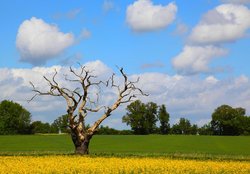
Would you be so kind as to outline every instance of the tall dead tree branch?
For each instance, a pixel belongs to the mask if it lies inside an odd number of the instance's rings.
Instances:
[[[97,77],[93,75],[91,71],[87,70],[85,66],[80,65],[80,71],[70,67],[70,71],[71,77],[64,75],[65,81],[76,83],[80,86],[72,90],[65,87],[60,86],[56,79],[58,73],[56,70],[51,79],[45,76],[43,77],[48,84],[50,90],[44,91],[39,90],[31,81],[30,83],[33,89],[32,91],[35,92],[34,96],[28,101],[30,102],[36,97],[40,95],[58,96],[64,98],[67,104],[67,111],[69,118],[69,125],[71,129],[72,135],[72,140],[77,148],[77,142],[83,142],[87,139],[90,139],[97,130],[100,124],[115,110],[122,104],[130,102],[139,95],[147,95],[139,88],[135,85],[139,82],[139,78],[135,81],[129,81],[128,76],[124,72],[123,68],[120,68],[119,71],[123,80],[122,84],[116,84],[115,79],[115,74],[113,74],[107,81],[97,80]],[[111,106],[98,106],[99,95],[97,92],[97,97],[96,102],[91,100],[90,92],[90,88],[93,87],[101,88],[102,87],[108,87],[113,88],[117,90],[117,98]],[[100,110],[104,110],[104,112],[100,118],[89,128],[86,131],[85,124],[85,119],[88,113],[99,112]],[[78,108],[78,112],[75,116],[74,114]]]

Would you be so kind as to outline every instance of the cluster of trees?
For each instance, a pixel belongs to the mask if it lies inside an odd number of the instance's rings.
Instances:
[[[52,124],[46,123],[44,123],[40,121],[36,121],[32,122],[31,119],[31,115],[29,111],[28,111],[19,104],[12,101],[5,100],[0,103],[0,133],[1,135],[10,134],[24,134],[45,133],[58,133],[59,131],[64,132],[68,132],[68,129],[67,125],[68,125],[67,115],[64,115],[57,118]]]
[[[31,115],[29,111],[28,111],[19,104],[12,101],[9,101],[5,100],[0,103],[0,135],[15,134],[26,134],[49,133],[70,133],[69,124],[69,119],[67,114],[61,116],[54,120],[52,124],[41,122],[43,121],[31,121]],[[130,130],[118,130],[111,128],[107,126],[100,126],[99,130],[98,130],[97,134],[102,135],[130,135],[134,133]],[[86,127],[88,128],[91,126],[87,125]]]
[[[228,105],[223,105],[215,109],[215,110],[212,115],[212,119],[210,123],[205,125],[204,126],[200,128],[200,134],[213,135],[250,135],[250,117],[245,115],[247,114],[245,109],[240,107],[238,108],[234,108]]]
[[[165,105],[157,106],[157,104],[152,102],[145,104],[138,100],[128,105],[126,109],[127,112],[125,116],[123,116],[123,122],[130,126],[134,133],[135,134],[150,134],[154,133],[167,134],[184,134],[186,135],[190,134],[209,135],[250,135],[250,117],[246,115],[246,110],[240,107],[238,108],[234,108],[228,105],[223,105],[216,108],[211,117],[211,121],[200,128],[195,124],[192,125],[189,120],[184,118],[180,118],[179,122],[171,127],[170,128],[169,119],[170,116],[166,109]],[[159,126],[157,128],[157,122]]]
[[[196,125],[192,125],[189,120],[184,118],[180,118],[179,122],[175,124],[171,127],[169,121],[170,116],[166,109],[165,105],[158,106],[156,103],[150,102],[146,104],[142,103],[141,101],[137,100],[126,107],[127,112],[125,116],[123,116],[122,121],[128,125],[130,126],[133,131],[134,134],[197,134],[198,130],[198,126]]]
[[[41,133],[68,133],[70,132],[68,126],[68,115],[66,114],[59,117],[55,120],[54,120],[52,124],[46,123],[44,123],[40,121],[36,121],[32,122],[30,128],[31,128],[31,132],[32,134]]]
[[[171,126],[169,122],[170,116],[166,109],[165,105],[158,106],[156,103],[150,102],[145,104],[138,100],[133,102],[126,108],[127,112],[125,116],[123,116],[122,121],[131,127],[131,130],[118,130],[105,126],[100,126],[97,132],[100,135],[121,135],[144,134],[142,135],[151,134],[179,134],[190,135],[188,134],[197,135],[195,134],[204,135],[250,135],[250,117],[246,116],[246,112],[244,108],[234,108],[227,105],[223,105],[215,109],[215,110],[212,114],[210,122],[199,128],[196,124],[191,124],[189,120],[184,118],[180,118],[178,123]],[[0,104],[0,134],[25,134],[48,133],[70,133],[69,125],[69,119],[67,114],[60,116],[51,124],[38,121],[31,122],[31,113],[28,111],[19,104],[11,101],[4,100]],[[90,127],[88,124],[86,128]]]
[[[128,125],[130,125],[131,129],[133,130],[134,134],[148,134],[157,133],[159,130],[162,134],[166,134],[168,133],[170,128],[169,121],[169,115],[166,110],[166,107],[163,105],[159,107],[158,107],[156,103],[150,102],[146,104],[142,103],[142,102],[138,100],[134,102],[133,102],[129,105],[126,107],[127,112],[125,116],[123,116],[122,121]],[[156,122],[159,120],[161,124],[160,128],[156,127]]]
[[[20,105],[16,103],[9,101],[5,100],[0,103],[0,134],[28,134],[30,131],[31,115],[29,111],[28,111]]]

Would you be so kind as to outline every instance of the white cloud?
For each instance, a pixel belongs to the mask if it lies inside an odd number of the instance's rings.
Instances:
[[[224,49],[218,47],[212,46],[190,46],[186,45],[180,54],[173,58],[172,63],[173,67],[177,70],[178,73],[187,75],[201,73],[209,73],[215,70],[209,67],[209,65],[212,59],[226,55],[227,51]]]
[[[202,73],[216,73],[225,71],[225,69],[220,67],[209,67],[209,65],[213,59],[222,57],[226,55],[227,51],[223,48],[224,44],[233,42],[237,40],[246,36],[248,31],[250,28],[250,11],[246,6],[234,4],[223,4],[209,11],[205,14],[197,25],[193,28],[191,33],[188,37],[188,41],[180,54],[173,58],[172,64],[176,71],[181,74],[190,75]]]
[[[175,75],[171,76],[163,73],[145,73],[141,74],[133,74],[128,77],[131,79],[136,79],[139,75],[140,79],[138,86],[150,95],[147,97],[139,97],[144,102],[152,101],[157,103],[158,105],[165,104],[169,113],[171,118],[171,122],[182,117],[188,118],[194,123],[204,123],[211,118],[211,114],[215,108],[223,104],[228,104],[234,107],[241,107],[246,108],[249,114],[250,102],[250,80],[248,76],[244,75],[235,78],[227,79],[220,79],[220,80],[213,76],[202,78],[198,78],[198,76],[185,76]],[[30,69],[0,69],[0,91],[3,91],[0,97],[0,101],[6,99],[15,101],[21,104],[31,112],[33,120],[52,121],[62,114],[66,113],[66,105],[63,98],[44,96],[37,97],[31,102],[27,104],[27,100],[33,95],[29,81],[31,81],[41,89],[47,90],[47,84],[42,78],[43,74],[51,78],[56,68],[58,72],[58,76],[56,79],[59,84],[66,86],[69,88],[75,88],[74,83],[65,82],[63,74],[67,74],[69,71],[68,67],[58,66],[54,66],[52,67],[37,67]],[[111,69],[100,61],[95,61],[84,64],[91,70],[95,70],[96,75],[101,75],[101,79],[106,79],[112,73]],[[108,125],[117,128],[126,128],[125,124],[122,124],[121,117],[126,113],[125,104],[111,115],[111,117],[104,122],[104,125]],[[109,89],[102,88],[103,97],[100,98],[100,105],[110,104],[116,97],[115,92]],[[101,113],[92,115],[87,119],[88,123],[92,123],[96,118],[100,117]]]
[[[38,119],[37,116],[44,115],[45,120],[49,121],[53,121],[57,117],[66,112],[66,104],[63,98],[57,97],[45,96],[37,97],[30,103],[26,102],[35,94],[31,91],[32,89],[30,81],[41,90],[48,90],[48,86],[46,81],[43,78],[44,75],[50,79],[54,74],[56,69],[58,73],[56,79],[59,84],[66,87],[70,89],[75,89],[75,84],[64,80],[64,74],[69,74],[69,67],[57,66],[53,66],[51,67],[35,67],[31,69],[9,69],[5,68],[0,70],[1,77],[0,78],[0,90],[4,91],[0,97],[0,101],[6,99],[15,101],[21,104],[29,110],[32,113],[34,121]],[[103,79],[107,80],[107,76],[109,76],[113,72],[107,66],[100,61],[96,60],[98,61],[89,62],[85,64],[89,71],[96,70],[92,73],[98,76]],[[105,98],[106,102],[111,102],[112,98],[110,99]]]
[[[229,3],[242,4],[246,4],[250,3],[250,0],[220,0],[224,3]]]
[[[142,78],[141,79],[140,84],[142,89],[143,89],[150,94],[149,97],[142,99],[146,102],[151,101],[156,102],[159,104],[165,103],[171,116],[172,121],[177,118],[184,117],[190,119],[193,123],[197,123],[202,120],[206,120],[211,118],[211,114],[214,110],[214,109],[223,104],[228,104],[232,106],[237,107],[241,106],[247,109],[250,108],[250,101],[249,103],[250,95],[250,88],[249,77],[245,76],[240,76],[235,78],[229,79],[225,79],[219,80],[212,76],[206,77],[203,79],[196,76],[170,76],[166,74],[160,73],[146,73],[138,75]],[[250,111],[247,110],[248,114]]]
[[[136,1],[127,7],[126,15],[126,19],[127,23],[131,28],[133,31],[140,32],[158,30],[166,27],[174,21],[176,14],[177,10],[177,6],[173,3],[171,3],[165,6],[161,5],[154,5],[151,0],[140,0]]]
[[[67,47],[71,46],[74,42],[74,37],[72,33],[64,33],[60,32],[58,27],[54,25],[46,23],[42,19],[38,19],[33,17],[29,20],[25,20],[19,27],[17,36],[16,41],[16,46],[21,56],[21,61],[30,63],[34,65],[38,65],[45,64],[47,60],[51,59],[61,54]]]
[[[205,80],[209,83],[215,84],[220,80],[217,79],[213,76],[208,76]]]
[[[189,39],[192,43],[205,44],[223,43],[235,41],[240,38],[245,37],[246,33],[250,27],[250,11],[246,6],[233,4],[224,4],[219,6],[205,14],[199,24],[193,28],[192,32],[189,38]]]

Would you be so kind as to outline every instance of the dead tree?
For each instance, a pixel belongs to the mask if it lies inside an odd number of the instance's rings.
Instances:
[[[124,72],[122,67],[119,70],[123,79],[123,84],[119,85],[115,83],[115,73],[106,81],[96,81],[97,77],[93,75],[91,71],[87,70],[85,66],[80,66],[80,72],[70,67],[70,73],[76,79],[71,79],[65,74],[65,80],[69,82],[75,82],[80,86],[73,90],[60,86],[56,79],[57,73],[56,69],[52,78],[50,80],[47,76],[43,76],[45,80],[48,84],[50,89],[44,92],[40,90],[31,82],[35,95],[28,101],[32,101],[36,96],[41,95],[45,95],[63,97],[67,104],[67,110],[69,121],[69,125],[71,132],[71,137],[75,147],[75,154],[89,154],[89,144],[92,137],[98,130],[99,125],[107,118],[111,115],[112,112],[118,108],[121,104],[130,102],[139,95],[147,95],[139,88],[135,84],[139,82],[139,78],[135,81],[130,81]],[[111,106],[102,106],[88,107],[94,102],[90,99],[89,92],[90,88],[94,86],[101,87],[101,86],[106,87],[113,88],[117,90],[117,98]],[[98,120],[97,119],[91,127],[86,129],[85,120],[86,116],[92,113],[101,111],[102,109],[103,113]]]

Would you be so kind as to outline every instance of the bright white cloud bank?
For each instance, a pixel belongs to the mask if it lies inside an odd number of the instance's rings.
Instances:
[[[192,29],[191,33],[188,38],[188,42],[187,43],[179,54],[173,58],[172,63],[175,70],[179,73],[186,75],[190,75],[202,73],[215,73],[221,71],[223,71],[223,67],[210,67],[210,63],[216,58],[220,58],[226,55],[228,51],[223,48],[224,44],[234,42],[246,36],[248,31],[250,28],[250,11],[247,7],[243,5],[231,4],[222,4],[204,14],[202,18],[198,24]]]
[[[64,33],[60,32],[58,27],[54,25],[47,23],[41,19],[38,19],[33,16],[30,20],[26,20],[20,25],[16,39],[16,46],[19,52],[21,57],[21,61],[30,63],[34,65],[38,65],[45,64],[46,61],[59,55],[68,47],[74,43],[74,38],[73,34],[69,33]]]
[[[183,50],[178,56],[174,58],[172,63],[175,68],[179,73],[184,74],[196,74],[200,72],[209,73],[211,72],[211,68],[209,68],[209,64],[214,58],[226,55],[227,51],[224,49],[217,47],[209,45],[210,46],[187,46],[189,45],[185,46]]]
[[[151,0],[140,0],[136,1],[127,7],[126,16],[126,21],[133,31],[139,32],[156,30],[164,28],[173,22],[175,18],[177,10],[177,6],[173,3],[171,3],[165,6],[159,5],[154,5]]]
[[[190,38],[191,42],[203,44],[220,43],[231,42],[243,37],[247,34],[246,33],[250,27],[250,10],[246,7],[242,5],[228,4],[223,4],[210,11],[206,14],[205,14],[200,22],[193,30],[190,36]]]
[[[210,119],[211,114],[215,108],[223,104],[228,104],[235,107],[245,107],[249,113],[250,103],[250,82],[249,77],[243,75],[239,77],[221,80],[217,79],[213,76],[209,76],[203,79],[199,78],[196,76],[184,76],[176,75],[172,76],[161,73],[144,73],[142,74],[131,74],[129,78],[134,79],[140,76],[140,82],[138,85],[146,92],[150,94],[149,97],[140,98],[145,102],[152,101],[161,104],[166,104],[167,109],[170,113],[172,122],[178,118],[183,117],[190,119],[194,123],[203,123]],[[0,91],[2,91],[0,98],[0,100],[8,99],[18,102],[32,112],[33,120],[52,121],[60,115],[66,113],[66,107],[64,99],[55,97],[45,96],[41,96],[34,99],[31,103],[27,103],[27,100],[33,95],[29,81],[31,81],[42,89],[46,89],[47,85],[42,78],[43,74],[51,78],[56,68],[59,75],[57,79],[58,83],[66,86],[69,88],[74,87],[73,84],[65,83],[63,74],[69,73],[68,67],[56,66],[51,67],[37,67],[30,69],[0,69]],[[100,61],[87,62],[85,65],[91,69],[95,69],[94,73],[104,80],[112,73],[112,70]],[[125,128],[126,126],[121,122],[121,118],[125,113],[125,105],[116,111],[104,124],[117,128]],[[104,88],[102,92],[104,96],[100,98],[101,104],[109,104],[116,98],[115,91]],[[99,115],[94,115],[89,118],[88,122],[93,122]]]

